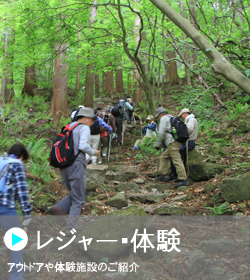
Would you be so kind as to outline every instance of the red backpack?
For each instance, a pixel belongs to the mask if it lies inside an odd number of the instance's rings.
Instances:
[[[82,123],[77,123],[71,127],[69,127],[69,124],[62,128],[61,132],[58,134],[52,145],[51,150],[49,157],[50,165],[57,168],[62,168],[70,166],[73,164],[80,152],[76,155],[75,156],[74,152],[73,129],[77,126],[81,124]]]

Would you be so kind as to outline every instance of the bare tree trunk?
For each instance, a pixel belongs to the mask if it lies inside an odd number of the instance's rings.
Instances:
[[[105,72],[103,72],[102,79],[103,90],[103,94],[106,95],[107,93],[107,73]]]
[[[31,65],[33,66],[26,66],[25,69],[25,80],[24,87],[22,93],[27,93],[28,95],[33,97],[34,96],[38,94],[37,90],[36,79],[36,70],[35,65]]]
[[[99,82],[100,84],[99,78],[99,74],[95,74],[95,97],[100,97],[100,87]]]
[[[116,93],[120,94],[125,92],[123,84],[123,74],[122,69],[118,69],[117,71],[116,69]]]
[[[6,28],[5,32],[4,33],[4,45],[3,66],[1,84],[1,105],[5,102],[10,102],[14,95],[13,84],[13,64],[12,66],[13,60],[13,56],[8,53],[8,45],[12,39],[10,29]]]
[[[80,90],[80,70],[81,68],[79,62],[80,58],[80,54],[78,54],[77,57],[77,68],[76,79],[75,88],[75,92],[79,92]],[[82,33],[78,32],[78,37],[80,43],[81,38],[81,34]]]
[[[225,77],[229,81],[234,83],[247,93],[250,94],[250,80],[233,66],[204,36],[202,36],[200,32],[196,30],[188,20],[184,18],[173,9],[166,1],[162,0],[149,0],[159,9],[175,24],[185,33],[189,36],[198,47],[202,50],[204,54],[208,57],[212,64],[211,65],[214,72]]]
[[[127,91],[128,95],[131,95],[132,91],[131,75],[130,71],[127,75]]]
[[[84,106],[93,108],[93,104],[94,88],[95,81],[94,66],[92,64],[88,64],[87,66],[86,75],[87,73],[86,80],[85,97],[84,102]]]
[[[169,62],[168,67],[168,72],[167,70],[169,81],[169,85],[171,86],[179,83],[179,77],[177,71],[177,65],[176,60],[172,60],[174,61]],[[170,59],[176,58],[176,56],[175,51],[169,51],[168,53],[167,51],[168,59]]]
[[[114,98],[114,77],[113,70],[112,70],[108,72],[107,73],[107,96],[111,98]],[[113,64],[111,63],[108,65],[110,66]]]
[[[67,90],[67,63],[65,62],[67,55],[66,57],[66,52],[67,44],[63,44],[61,45],[57,45],[56,48],[55,68],[54,71],[54,87],[53,91],[52,110],[52,115],[56,124],[59,120],[58,119],[61,115],[68,116]]]
[[[133,100],[135,104],[136,105],[137,105],[141,102],[143,101],[143,91],[141,87],[140,82],[141,77],[139,72],[137,71],[139,70],[134,70],[133,73],[134,87],[133,96]]]
[[[90,64],[88,66],[87,64],[86,75],[86,83],[85,96],[84,105],[87,107],[93,107],[94,88],[95,80],[94,65]],[[95,0],[93,1],[93,5],[91,8],[90,15],[89,26],[91,27],[94,22],[95,22],[97,13],[97,9],[96,4],[97,4],[97,0]]]

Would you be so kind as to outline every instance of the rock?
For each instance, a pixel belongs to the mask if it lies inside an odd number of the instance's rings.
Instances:
[[[130,206],[126,208],[121,210],[114,211],[108,214],[109,215],[115,216],[120,215],[124,216],[128,215],[143,216],[147,215],[143,208],[139,206]]]
[[[121,193],[109,199],[105,202],[107,206],[108,205],[112,207],[115,207],[119,209],[123,208],[124,207],[128,206],[128,202],[127,201],[124,193]]]
[[[128,198],[129,199],[132,201],[138,201],[142,203],[146,203],[146,195],[139,194],[139,195],[137,194],[133,194],[135,195],[129,195]]]
[[[151,191],[153,189],[157,189],[159,191],[164,191],[168,189],[173,189],[173,186],[170,184],[163,184],[155,183],[151,183],[149,184],[145,187],[146,189]]]
[[[106,173],[105,177],[106,175],[105,180],[106,178],[109,182],[110,180],[117,181],[122,181],[122,182],[130,180],[138,177],[135,172],[121,172],[123,171],[119,172],[118,170],[118,172],[110,170]]]
[[[52,206],[54,204],[54,200],[50,197],[46,195],[34,195],[33,199],[33,203],[36,208],[41,210],[43,211],[47,211],[48,209],[48,207]]]
[[[135,191],[139,191],[140,189],[136,183],[123,183],[119,184],[116,188],[116,189],[118,192],[131,190]]]
[[[224,179],[221,186],[221,194],[223,198],[227,201],[231,203],[237,202],[239,201],[250,200],[250,174],[245,174],[237,177]]]
[[[201,271],[204,264],[204,262],[207,257],[205,253],[201,250],[196,250],[192,252],[191,252],[188,258],[188,266],[187,264],[188,273],[191,274],[197,273]]]
[[[191,199],[187,196],[189,195],[179,195],[181,196],[177,196],[172,199],[172,201],[179,201],[183,200],[187,200]]]
[[[102,200],[103,200],[107,199],[107,195],[105,194],[99,194],[98,196],[97,194],[97,199]]]
[[[99,182],[100,183],[104,183],[106,173],[108,169],[108,166],[106,165],[93,165],[89,164],[91,165],[87,165],[87,178],[93,181]]]
[[[169,206],[161,206],[155,209],[153,212],[154,215],[180,215],[184,214],[184,212],[188,209],[185,207],[177,206],[173,206],[167,205]]]
[[[140,178],[136,179],[133,181],[137,184],[144,184],[145,182],[145,180]]]
[[[163,194],[148,194],[146,197],[146,202],[155,203],[157,203],[161,201],[167,197],[167,195]]]
[[[217,254],[223,254],[227,253],[232,252],[235,250],[237,245],[235,241],[230,239],[219,239],[215,240],[207,240],[202,243],[202,250],[206,252],[206,253]]]
[[[98,184],[96,182],[92,181],[89,179],[87,179],[86,190],[89,191],[95,191],[98,186]]]
[[[250,131],[250,124],[248,120],[248,118],[241,120],[238,125],[237,130],[242,133],[246,133]]]
[[[220,164],[205,162],[204,161],[204,157],[195,149],[191,151],[189,151],[188,155],[189,175],[189,177],[193,179],[195,181],[204,181],[208,180],[212,178],[217,174],[222,173],[226,167]]]
[[[177,193],[186,191],[190,189],[190,187],[188,186],[182,186],[177,189],[176,190]]]

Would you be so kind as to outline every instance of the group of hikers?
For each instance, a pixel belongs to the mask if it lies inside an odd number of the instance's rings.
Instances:
[[[64,232],[66,236],[71,236],[70,230],[75,228],[80,215],[81,210],[85,203],[86,181],[86,167],[88,162],[97,163],[101,153],[99,148],[102,143],[102,157],[107,156],[108,150],[108,145],[113,138],[115,133],[117,133],[117,144],[120,145],[122,140],[121,136],[124,117],[124,108],[118,108],[119,114],[114,110],[107,107],[104,112],[99,108],[96,109],[79,106],[78,111],[71,114],[71,122],[68,126],[74,140],[72,143],[73,147],[74,158],[73,162],[60,169],[61,176],[69,192],[67,196],[53,206],[50,211],[52,215],[69,215],[66,224]],[[153,135],[157,137],[155,148],[160,151],[163,146],[164,151],[160,154],[156,182],[166,182],[175,183],[174,188],[182,186],[189,186],[189,182],[187,176],[184,163],[187,151],[195,148],[195,142],[198,136],[198,125],[194,115],[186,108],[181,111],[178,116],[185,123],[188,133],[188,140],[184,142],[179,142],[175,134],[176,132],[173,122],[174,117],[168,114],[164,107],[160,107],[155,111],[155,116],[149,115],[146,119],[147,125],[141,126],[142,133],[147,137],[152,137]],[[11,147],[5,159],[5,164],[1,162],[0,171],[0,181],[5,177],[5,190],[0,190],[0,226],[6,231],[12,227],[19,227],[21,226],[17,215],[15,201],[19,200],[24,217],[23,225],[28,226],[31,220],[30,216],[32,208],[29,199],[29,192],[23,163],[27,161],[29,157],[27,149],[21,144],[17,143]],[[12,250],[10,263],[22,263],[22,251],[15,252]],[[9,280],[19,280],[23,279],[23,271],[18,271],[14,269],[9,274]],[[133,109],[132,101],[122,100],[127,107]],[[144,140],[141,139],[135,143],[133,148],[138,149]],[[125,110],[127,119],[131,122],[132,114],[129,116],[128,110]],[[7,220],[9,216],[15,217],[11,221]]]

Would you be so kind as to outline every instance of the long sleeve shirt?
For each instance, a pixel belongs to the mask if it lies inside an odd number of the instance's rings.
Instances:
[[[197,140],[198,136],[198,123],[193,114],[191,114],[185,118],[185,124],[187,125],[189,136],[189,140]]]
[[[29,216],[32,210],[32,205],[30,204],[29,197],[29,192],[27,183],[27,179],[24,165],[21,163],[11,163],[7,171],[6,185],[8,189],[4,194],[0,196],[0,205],[2,206],[6,206],[10,208],[16,208],[15,201],[19,201],[22,211],[24,216]]]
[[[171,116],[169,115],[165,115],[161,117],[159,126],[158,135],[157,144],[156,142],[156,147],[161,147],[162,145],[162,140],[164,139],[167,146],[175,141],[174,137],[169,133],[165,132],[167,131],[171,132],[172,130],[170,119]]]
[[[111,132],[113,131],[112,127],[105,123],[103,119],[98,116],[96,117],[98,118],[100,127],[104,127],[105,129]]]

